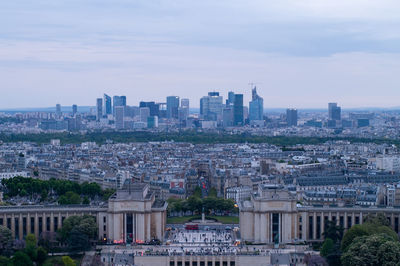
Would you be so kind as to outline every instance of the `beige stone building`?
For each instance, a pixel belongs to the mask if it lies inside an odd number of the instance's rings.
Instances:
[[[99,239],[111,242],[138,242],[149,241],[155,238],[162,240],[166,222],[166,216],[167,202],[156,200],[154,194],[149,191],[149,185],[140,183],[125,186],[111,197],[105,206],[71,205],[72,206],[52,205],[28,206],[12,206],[0,207],[0,224],[11,229],[14,238],[23,239],[27,234],[32,233],[38,237],[44,232],[55,232],[62,227],[64,220],[70,216],[77,215],[90,215],[95,217],[97,222]]]
[[[364,217],[370,214],[375,215],[381,213],[385,215],[390,223],[391,227],[397,232],[399,232],[400,208],[380,208],[372,206],[368,207],[354,206],[339,206],[335,205],[327,206],[318,205],[310,206],[305,206],[297,204],[295,195],[282,187],[278,185],[260,185],[257,196],[253,196],[251,200],[239,203],[240,213],[240,226],[242,241],[247,241],[257,243],[275,244],[277,243],[282,244],[293,243],[299,241],[305,241],[310,242],[323,240],[323,234],[328,221],[334,221],[346,230],[355,224],[362,224]]]

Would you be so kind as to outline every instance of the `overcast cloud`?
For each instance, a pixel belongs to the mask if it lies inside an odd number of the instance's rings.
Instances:
[[[199,107],[199,99],[209,91],[218,90],[225,96],[229,90],[245,94],[245,102],[249,101],[250,91],[249,82],[258,82],[259,94],[264,97],[264,107],[326,107],[328,101],[336,101],[345,108],[354,107],[379,106],[383,107],[400,106],[400,1],[320,0],[239,1],[235,0],[170,1],[132,0],[25,0],[0,1],[0,109],[20,107],[42,107],[62,104],[95,105],[95,99],[104,93],[126,95],[130,105],[136,105],[141,100],[165,101],[165,96],[174,95],[190,98],[192,106]]]

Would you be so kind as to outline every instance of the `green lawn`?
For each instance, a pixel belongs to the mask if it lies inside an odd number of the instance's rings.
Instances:
[[[181,224],[189,222],[189,220],[194,219],[192,218],[201,219],[201,216],[184,216],[182,217],[171,217],[167,218],[167,223],[170,224]],[[224,224],[238,224],[239,222],[239,217],[233,216],[207,216],[207,218],[209,217],[215,219],[219,222],[223,223]]]

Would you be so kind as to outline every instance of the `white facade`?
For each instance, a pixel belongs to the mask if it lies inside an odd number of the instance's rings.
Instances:
[[[387,156],[383,157],[377,157],[376,160],[376,169],[381,170],[392,172],[396,172],[400,171],[400,157],[394,156]]]
[[[228,199],[232,199],[237,203],[238,203],[245,200],[250,199],[252,191],[252,188],[251,188],[247,186],[241,186],[239,187],[232,187],[227,189],[226,192],[226,198]]]
[[[19,176],[26,177],[30,177],[30,174],[28,172],[24,171],[19,171],[21,172],[4,172],[0,173],[0,180],[5,179],[13,178],[14,177]]]

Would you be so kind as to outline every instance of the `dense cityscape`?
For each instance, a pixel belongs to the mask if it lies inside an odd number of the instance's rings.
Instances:
[[[400,265],[400,25],[400,2],[393,0],[367,1],[328,0],[275,1],[89,0],[84,1],[14,0],[0,2],[0,149],[0,266],[391,266]]]
[[[70,109],[57,104],[55,109],[31,111],[7,111],[0,113],[0,132],[4,134],[20,134],[57,132],[120,131],[141,131],[170,132],[195,130],[199,131],[216,132],[220,131],[236,133],[249,133],[254,135],[273,136],[331,137],[384,138],[395,139],[399,137],[400,118],[397,110],[350,110],[342,113],[341,107],[336,103],[329,103],[327,110],[313,109],[300,110],[289,108],[284,112],[277,110],[270,110],[266,113],[264,108],[263,97],[257,94],[257,87],[251,89],[252,99],[246,107],[243,101],[243,94],[236,94],[230,91],[226,100],[216,91],[210,92],[200,99],[200,109],[190,109],[189,99],[176,96],[168,96],[165,102],[161,103],[140,101],[139,106],[128,106],[126,96],[115,96],[111,97],[104,93],[104,98],[97,98],[95,107],[85,106],[81,108],[74,104]]]
[[[270,113],[264,109],[263,100],[254,86],[249,107],[243,106],[243,95],[230,93],[226,101],[215,91],[201,98],[199,112],[189,107],[189,100],[173,96],[167,97],[166,103],[140,102],[140,106],[127,106],[125,96],[97,98],[95,106],[81,110],[75,104],[70,111],[63,111],[58,103],[54,111],[4,111],[1,117],[0,169],[1,191],[0,224],[10,239],[2,254],[6,256],[16,250],[22,258],[25,253],[36,263],[65,263],[45,254],[66,252],[83,265],[241,265],[248,263],[259,265],[353,265],[352,257],[359,244],[350,242],[360,230],[371,237],[361,241],[375,241],[381,231],[389,235],[379,240],[398,247],[397,236],[400,229],[400,153],[398,139],[399,115],[397,111],[352,111],[343,113],[337,103],[329,103],[327,110],[304,111],[288,108],[285,113]],[[41,249],[43,262],[21,250],[15,245],[28,245],[28,239]],[[87,223],[86,228],[79,227],[81,223]],[[386,251],[397,257],[396,251]]]

